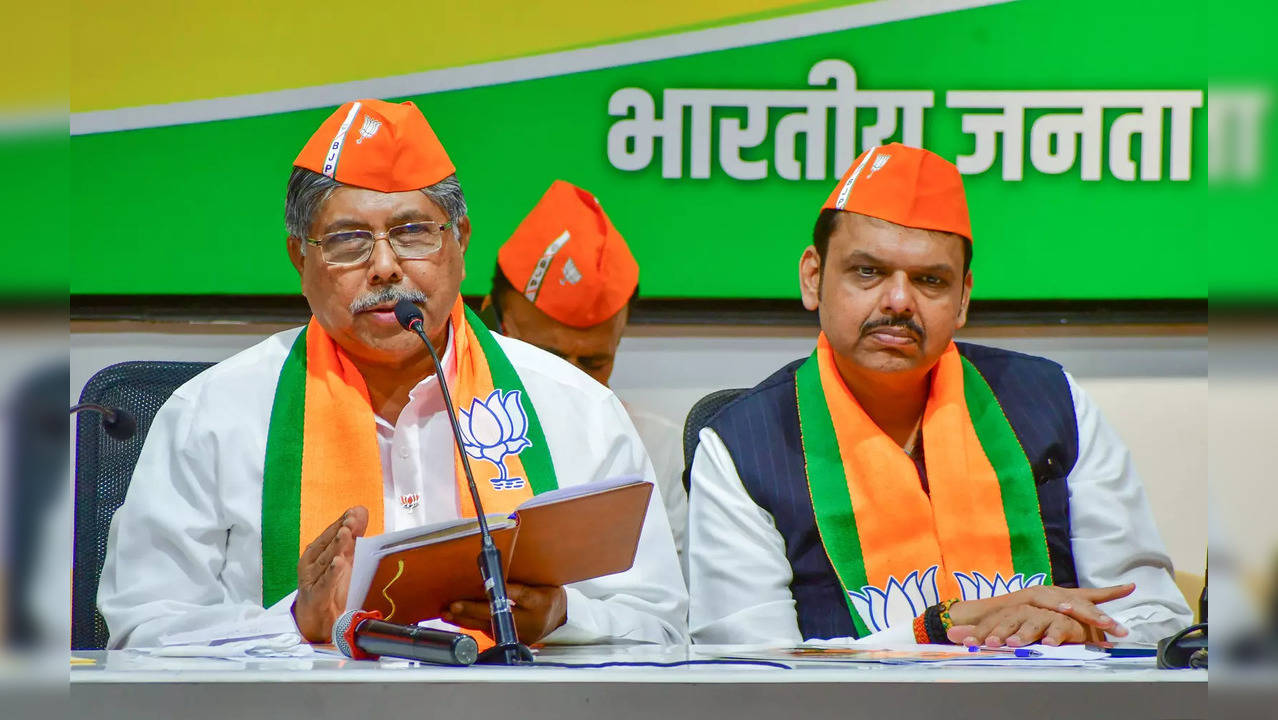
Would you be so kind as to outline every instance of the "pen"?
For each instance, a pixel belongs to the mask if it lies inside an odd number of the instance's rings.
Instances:
[[[968,646],[968,651],[972,653],[982,652],[1006,654],[1021,658],[1039,657],[1043,654],[1037,650],[1029,648],[987,648],[979,646]]]
[[[1104,644],[1088,644],[1084,646],[1089,650],[1098,651],[1106,653],[1112,658],[1149,657],[1155,657],[1158,649],[1153,645],[1146,646],[1134,643],[1126,643],[1119,645],[1112,643]]]

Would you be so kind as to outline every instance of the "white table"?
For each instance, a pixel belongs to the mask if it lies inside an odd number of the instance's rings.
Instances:
[[[95,659],[94,665],[72,667],[69,718],[180,718],[187,719],[294,718],[393,718],[510,717],[522,720],[576,718],[667,720],[678,717],[787,720],[792,717],[903,720],[913,718],[1044,720],[1051,718],[1201,718],[1207,715],[1207,673],[1203,671],[1159,671],[1151,663],[1080,667],[957,667],[801,664],[792,669],[736,665],[607,668],[495,667],[446,668],[408,665],[394,661],[358,662],[331,657],[243,664],[225,660],[150,658],[117,651],[74,654]],[[706,657],[695,648],[631,646],[546,649],[538,659],[577,663],[617,661],[669,662]]]

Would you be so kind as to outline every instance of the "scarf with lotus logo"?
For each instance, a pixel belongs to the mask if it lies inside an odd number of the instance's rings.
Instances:
[[[927,607],[947,598],[978,599],[1050,582],[1050,563],[1031,465],[989,384],[952,342],[935,368],[921,427],[928,492],[924,490],[913,460],[866,415],[839,375],[827,337],[822,332],[814,354],[796,370],[796,391],[807,480],[821,541],[842,586],[858,637],[911,621]]]
[[[363,505],[369,510],[368,536],[383,533],[383,477],[374,416],[365,381],[346,355],[313,318],[294,343],[281,369],[268,431],[264,475],[262,517],[263,603],[267,608],[296,588],[298,558],[308,544],[350,506]],[[490,332],[459,298],[450,313],[451,339],[456,375],[449,383],[462,431],[464,451],[475,460],[471,465],[484,507],[490,513],[507,513],[532,496],[558,487],[547,443],[532,401],[516,371]],[[459,453],[453,453],[461,516],[475,516]]]

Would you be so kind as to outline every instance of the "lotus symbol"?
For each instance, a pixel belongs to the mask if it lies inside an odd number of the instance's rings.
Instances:
[[[849,596],[858,614],[866,624],[870,632],[877,632],[902,623],[910,623],[928,607],[940,601],[935,577],[939,566],[933,565],[920,575],[918,570],[913,571],[900,582],[892,575],[883,589],[869,585],[863,586],[860,591],[848,591]]]
[[[500,389],[495,389],[485,400],[473,399],[469,410],[459,408],[463,449],[470,458],[486,460],[496,465],[500,476],[490,480],[495,490],[512,490],[524,487],[525,479],[509,477],[504,458],[509,455],[517,455],[532,444],[527,438],[528,420],[521,402],[521,392],[517,390],[503,393]]]
[[[1031,587],[1045,584],[1046,577],[1045,573],[1038,573],[1027,578],[1021,573],[1017,573],[1006,579],[998,572],[993,579],[986,578],[982,573],[974,571],[970,575],[960,572],[953,573],[960,586],[963,600],[973,600],[990,598],[1007,594]]]

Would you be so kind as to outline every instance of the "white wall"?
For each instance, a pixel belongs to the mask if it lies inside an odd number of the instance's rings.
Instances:
[[[1166,544],[1179,569],[1203,573],[1206,543],[1207,411],[1207,337],[1200,329],[1022,329],[967,332],[964,339],[1049,357],[1064,365],[1095,400],[1129,446],[1140,471]],[[721,387],[751,387],[781,365],[810,353],[815,335],[807,330],[733,327],[638,326],[632,328],[622,344],[612,383],[615,390],[627,401],[681,420],[695,400]],[[110,364],[131,359],[178,360],[221,360],[285,326],[110,323],[75,323],[70,337],[71,393],[74,398],[92,373]]]

